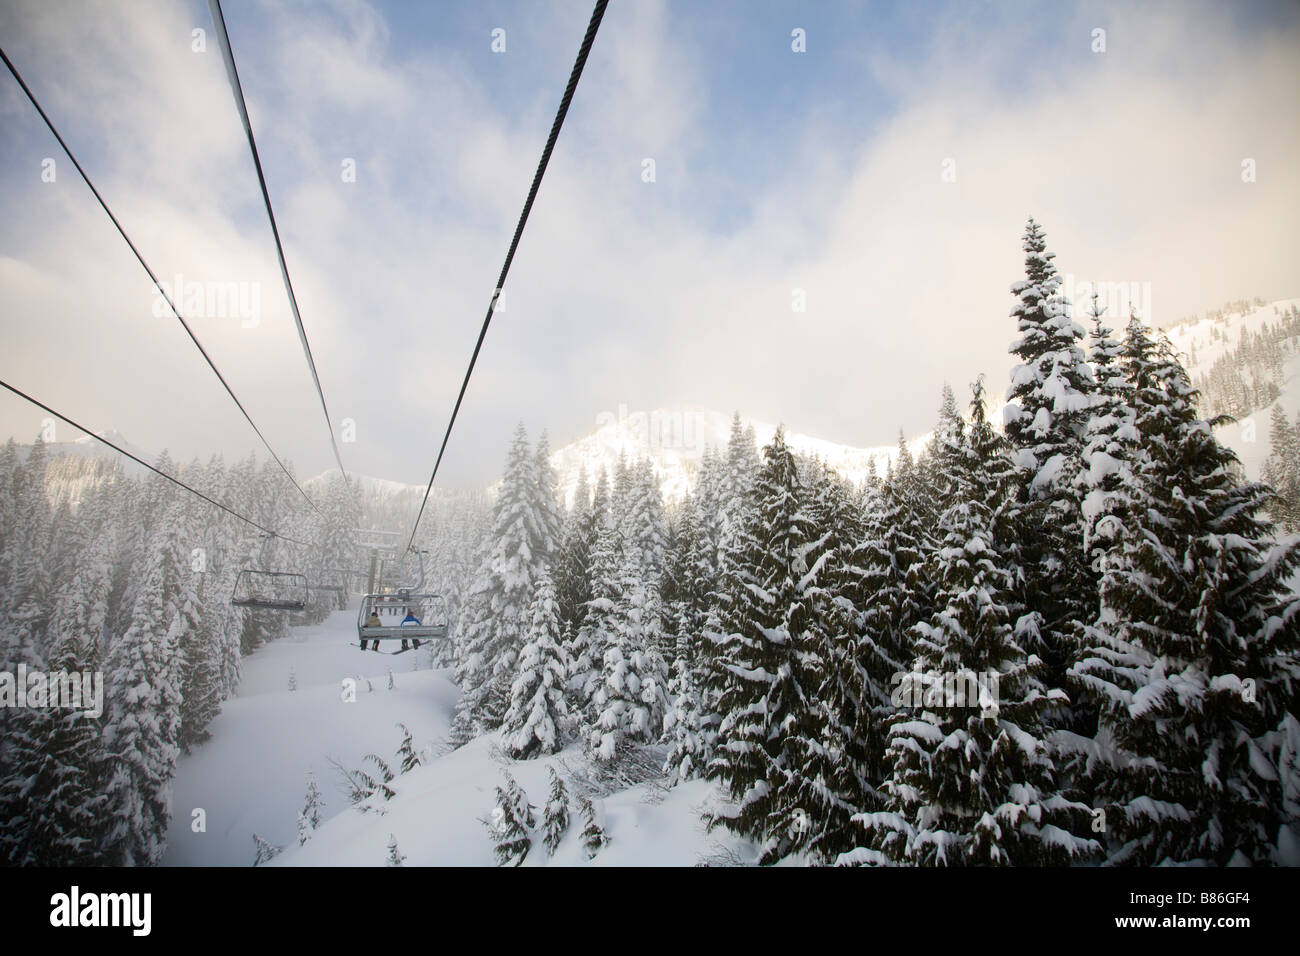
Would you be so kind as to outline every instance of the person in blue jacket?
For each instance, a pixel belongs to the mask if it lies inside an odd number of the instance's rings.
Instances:
[[[401,622],[401,626],[420,626],[421,622],[418,617],[414,614],[414,609],[408,607],[408,612],[405,618]],[[409,649],[407,640],[403,637],[401,648],[404,651]],[[419,639],[414,639],[414,648],[419,650],[420,644]]]

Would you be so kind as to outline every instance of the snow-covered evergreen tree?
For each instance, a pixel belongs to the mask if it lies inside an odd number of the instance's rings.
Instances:
[[[571,724],[566,701],[567,663],[562,645],[559,616],[554,586],[549,573],[544,570],[531,609],[531,620],[517,666],[517,674],[511,686],[510,704],[502,723],[503,749],[516,760],[559,751]]]
[[[282,846],[275,845],[264,839],[258,834],[255,831],[252,835],[255,846],[255,858],[253,866],[258,866],[269,861],[279,854],[283,850]]]
[[[955,396],[950,386],[945,382],[942,391],[939,414],[932,440],[926,451],[925,461],[920,466],[920,479],[926,490],[926,497],[930,512],[937,515],[947,505],[955,489],[955,460],[961,453],[961,446],[965,424],[958,409]]]
[[[388,851],[386,861],[387,867],[401,867],[407,856],[400,853],[395,836],[390,833],[387,848]]]
[[[739,534],[750,502],[750,493],[761,463],[752,428],[744,426],[738,411],[733,416],[726,453],[721,475],[721,486],[718,490],[719,495],[718,542],[720,557],[724,564]]]
[[[878,788],[888,774],[886,722],[897,711],[891,701],[895,675],[910,669],[915,638],[913,628],[923,617],[930,602],[923,574],[929,531],[924,523],[917,496],[918,487],[910,454],[901,437],[896,467],[891,464],[890,475],[868,499],[863,516],[863,530],[859,541],[853,542],[843,591],[857,612],[857,664],[862,676],[861,726],[855,738],[863,747],[863,771],[869,791]]]
[[[345,477],[337,473],[329,477],[320,505],[323,516],[319,523],[316,538],[318,543],[313,552],[316,568],[315,581],[319,584],[336,586],[343,589],[342,593],[322,592],[334,603],[326,606],[325,610],[346,608],[350,576],[339,572],[359,566],[354,528],[361,527],[361,505]]]
[[[1018,627],[1032,652],[1042,655],[1047,668],[1045,679],[1050,687],[1061,687],[1076,646],[1074,623],[1090,611],[1097,586],[1084,558],[1080,480],[1084,438],[1094,400],[1095,378],[1081,345],[1085,331],[1070,317],[1068,301],[1059,292],[1061,280],[1041,227],[1031,217],[1024,235],[1026,277],[1010,287],[1018,301],[1010,314],[1017,319],[1020,335],[1009,348],[1022,362],[1013,368],[1004,413],[1005,433],[1023,475],[1021,523],[1030,531],[1022,558],[1026,577],[1027,612],[1036,618]]]
[[[590,598],[590,562],[597,531],[596,515],[591,500],[591,493],[585,469],[580,473],[572,507],[564,518],[560,544],[553,567],[553,575],[561,624],[566,633],[577,631],[585,621],[586,603]]]
[[[790,632],[800,636],[799,663],[805,672],[804,685],[815,689],[805,731],[791,742],[791,765],[798,768],[787,787],[787,801],[799,809],[797,842],[804,852],[827,862],[854,845],[857,836],[850,816],[873,798],[872,743],[878,732],[866,671],[862,663],[863,647],[857,631],[861,570],[853,562],[854,544],[863,537],[863,520],[848,485],[820,462],[807,462],[804,468],[805,510],[809,518],[809,540],[803,560],[808,570],[800,582],[801,599],[791,607]]]
[[[671,745],[664,767],[669,785],[695,778],[704,772],[706,761],[701,725],[701,708],[697,680],[690,654],[685,651],[678,656],[674,666],[674,676],[668,688],[673,707],[664,717],[664,732]]]
[[[177,651],[180,676],[180,714],[179,743],[185,754],[210,737],[208,726],[220,711],[222,695],[220,638],[214,631],[214,623],[206,615],[207,605],[199,593],[205,582],[202,574],[196,571],[188,560],[191,550],[184,545],[199,538],[200,518],[188,502],[178,513],[183,523],[177,540],[178,560],[172,600],[173,612],[168,638]]]
[[[1110,518],[1118,504],[1116,494],[1121,482],[1120,472],[1131,455],[1138,436],[1132,426],[1132,412],[1129,406],[1130,392],[1124,373],[1122,348],[1112,337],[1112,330],[1103,325],[1103,311],[1098,300],[1094,295],[1092,314],[1094,326],[1091,336],[1091,360],[1095,371],[1096,389],[1086,431],[1083,453],[1084,471],[1081,478],[1084,494],[1081,502],[1085,557],[1095,576],[1102,575],[1100,561],[1107,549],[1107,536],[1114,523]]]
[[[528,613],[542,569],[547,563],[551,529],[549,516],[539,512],[540,492],[535,458],[529,449],[522,423],[515,431],[495,509],[488,548],[465,609],[466,621],[461,630],[461,646],[455,676],[461,690],[451,737],[459,744],[499,726],[507,710],[518,655],[529,623]]]
[[[562,539],[564,520],[564,515],[558,496],[556,475],[550,460],[550,448],[548,436],[544,431],[539,438],[535,452],[535,490],[536,510],[541,530],[541,542],[540,555],[545,562],[558,550]]]
[[[1289,531],[1300,529],[1300,431],[1289,422],[1285,411],[1279,403],[1272,408],[1270,423],[1270,453],[1264,465],[1263,476],[1276,493],[1276,497],[1270,504],[1269,509],[1274,521]]]
[[[884,808],[855,815],[866,836],[864,845],[842,856],[841,863],[904,863],[918,865],[989,865],[1061,863],[1089,856],[1097,844],[1074,833],[1090,820],[1086,807],[1060,797],[1053,762],[1044,738],[1043,714],[1051,695],[1042,684],[1043,661],[1019,645],[1007,604],[1015,577],[1002,563],[996,532],[998,511],[1006,507],[1011,492],[1009,467],[1000,466],[1001,440],[984,419],[983,394],[977,382],[971,423],[952,501],[941,517],[942,545],[926,559],[925,574],[937,583],[934,615],[914,627],[916,642],[912,673],[898,686],[901,709],[889,728],[891,775],[884,785]]]
[[[523,862],[532,846],[532,829],[536,826],[535,809],[527,800],[527,796],[510,774],[503,771],[508,785],[504,788],[497,786],[496,811],[488,825],[495,843],[494,852],[500,866],[513,863],[516,867]]]
[[[1086,770],[1100,809],[1107,814],[1111,862],[1144,865],[1167,863],[1257,864],[1275,861],[1289,793],[1298,789],[1287,741],[1295,735],[1295,661],[1300,602],[1286,582],[1300,563],[1295,541],[1273,544],[1269,525],[1259,516],[1269,498],[1265,486],[1240,483],[1235,455],[1215,439],[1211,423],[1198,419],[1195,391],[1169,345],[1153,343],[1135,319],[1125,340],[1125,361],[1139,451],[1118,474],[1121,483],[1103,568],[1100,607],[1085,656],[1072,668],[1072,677],[1100,706],[1100,724]]]
[[[728,602],[722,609],[721,623],[729,637],[714,665],[727,673],[720,702],[723,718],[707,777],[721,782],[735,804],[711,821],[759,841],[762,862],[772,862],[802,847],[815,833],[807,824],[812,810],[799,804],[806,796],[801,777],[810,756],[808,746],[822,746],[826,729],[815,696],[825,676],[824,635],[818,628],[816,568],[808,565],[815,542],[794,457],[780,429],[764,451],[765,460],[753,488],[754,503],[737,538],[738,544],[723,573]],[[834,789],[818,786],[834,799]]]
[[[584,622],[568,642],[569,671],[568,688],[572,714],[580,721],[584,734],[589,737],[599,717],[599,712],[596,696],[601,687],[605,655],[615,634],[618,607],[622,597],[622,582],[619,573],[621,549],[621,535],[607,514],[607,509],[602,509],[602,518],[598,526],[590,563],[590,597],[585,606]],[[599,489],[605,485],[603,473],[596,498],[600,501]]]
[[[107,787],[114,821],[105,843],[111,859],[119,865],[156,865],[161,858],[171,813],[171,781],[180,751],[180,655],[177,648],[176,611],[173,599],[177,589],[179,508],[172,506],[159,520],[152,536],[151,557],[138,590],[130,629],[110,647],[107,680],[113,705],[106,739],[115,769]]]
[[[589,617],[599,628],[604,648],[601,671],[590,703],[595,722],[588,735],[589,747],[598,760],[611,761],[630,744],[655,742],[660,734],[667,705],[667,675],[664,660],[664,611],[659,593],[665,550],[661,501],[650,463],[642,461],[624,469],[624,479],[615,512],[622,515],[615,582],[593,581],[593,594],[599,596],[589,604]],[[593,571],[609,574],[611,538],[598,539]]]
[[[544,812],[544,841],[548,854],[554,855],[570,824],[569,802],[568,793],[563,780],[552,767],[548,767],[551,784]]]

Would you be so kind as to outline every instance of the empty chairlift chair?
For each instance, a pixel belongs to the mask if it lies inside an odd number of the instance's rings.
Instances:
[[[238,574],[231,602],[232,606],[271,610],[302,611],[309,601],[309,587],[305,575],[289,572],[278,572],[243,569]]]
[[[271,610],[300,611],[306,607],[310,598],[307,578],[303,574],[292,572],[268,571],[246,567],[238,572],[231,601],[232,606]],[[263,535],[263,544],[258,563],[264,565],[266,548],[274,535]]]

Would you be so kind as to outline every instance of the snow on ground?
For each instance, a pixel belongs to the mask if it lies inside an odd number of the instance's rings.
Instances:
[[[565,764],[576,767],[583,759],[575,746],[555,756],[514,762],[500,754],[498,734],[486,735],[393,781],[394,799],[375,803],[384,813],[347,811],[326,822],[305,846],[287,851],[272,862],[276,865],[384,866],[390,839],[394,839],[406,865],[495,866],[489,823],[496,800],[495,787],[506,786],[502,771],[509,770],[534,806],[538,826],[532,848],[522,865],[692,866],[721,846],[748,862],[754,862],[746,847],[721,830],[707,835],[700,816],[703,805],[714,797],[714,785],[694,780],[667,791],[652,785],[637,786],[598,801],[610,843],[590,862],[580,843],[584,823],[570,784],[570,826],[554,857],[549,856],[541,841],[544,809],[549,792],[549,765],[565,776]]]
[[[482,821],[490,818],[507,768],[536,807],[538,833],[525,865],[584,865],[589,862],[578,840],[583,823],[571,785],[571,826],[555,857],[548,857],[540,839],[543,810],[549,791],[548,766],[581,768],[583,761],[577,746],[552,757],[512,762],[499,751],[499,734],[487,735],[446,754],[443,745],[458,696],[449,671],[428,671],[424,651],[389,657],[354,648],[356,610],[336,612],[321,626],[292,628],[291,637],[261,648],[244,661],[240,695],[226,703],[211,728],[213,738],[179,763],[174,785],[173,818],[164,865],[250,865],[254,858],[253,831],[286,850],[272,862],[276,865],[384,866],[392,836],[408,865],[496,865],[490,832]],[[610,842],[591,863],[602,866],[693,865],[712,855],[753,863],[753,848],[722,830],[705,833],[700,810],[718,794],[715,785],[695,780],[667,791],[649,783],[598,800]],[[350,769],[362,768],[364,755],[374,750],[397,771],[398,721],[412,729],[416,750],[427,750],[428,763],[392,781],[397,796],[381,805],[383,814],[354,810],[330,756]],[[297,847],[297,815],[304,803],[307,770],[314,772],[325,802],[324,821],[304,848]],[[362,674],[355,704],[342,701],[341,681]],[[206,833],[191,832],[192,809],[207,811]],[[392,665],[396,690],[387,690],[388,666]],[[287,690],[291,668],[298,688]]]
[[[212,738],[179,762],[173,788],[173,818],[164,865],[250,865],[254,857],[253,831],[279,846],[296,841],[296,817],[304,802],[308,771],[314,772],[330,816],[348,805],[346,790],[328,759],[333,757],[349,768],[360,767],[365,754],[373,750],[390,761],[401,738],[398,721],[410,727],[418,748],[444,737],[458,693],[447,671],[411,670],[428,664],[423,650],[393,657],[362,651],[346,642],[355,640],[356,609],[334,613],[323,625],[291,629],[291,637],[261,648],[243,662],[243,676],[238,696],[224,703],[220,714],[210,727]],[[342,680],[361,676],[355,704],[342,701]],[[193,833],[190,826],[194,807],[206,810],[206,833]],[[387,690],[389,666],[393,669],[395,690]],[[287,690],[291,668],[298,690]]]

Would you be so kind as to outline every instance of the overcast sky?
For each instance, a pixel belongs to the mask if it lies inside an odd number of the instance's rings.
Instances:
[[[741,413],[849,445],[878,445],[931,427],[944,380],[962,393],[980,371],[1000,390],[1009,368],[1011,285],[1022,273],[1021,233],[1030,214],[1042,222],[1061,270],[1077,280],[1144,283],[1156,323],[1246,296],[1300,296],[1300,6],[1290,2],[1215,4],[649,2],[613,0],[602,26],[517,257],[439,479],[450,486],[493,478],[516,420],[562,444],[591,430],[600,414],[681,402]],[[353,420],[356,440],[340,445],[348,470],[415,483],[425,480],[591,8],[590,2],[288,3],[229,1],[225,13],[303,316],[335,424]],[[254,172],[204,3],[11,0],[0,6],[0,41],[152,266],[167,282],[244,283],[259,320],[198,314],[192,325],[274,446],[306,477],[332,465],[328,437],[292,322]],[[158,318],[151,284],[12,79],[0,74],[0,377],[96,429],[116,428],[149,453],[243,455],[261,446],[170,314]],[[0,396],[0,434],[32,440],[44,413]],[[793,30],[804,30],[806,53],[792,50]],[[492,51],[494,29],[504,29],[505,52]],[[195,52],[194,29],[206,30],[206,52]]]

